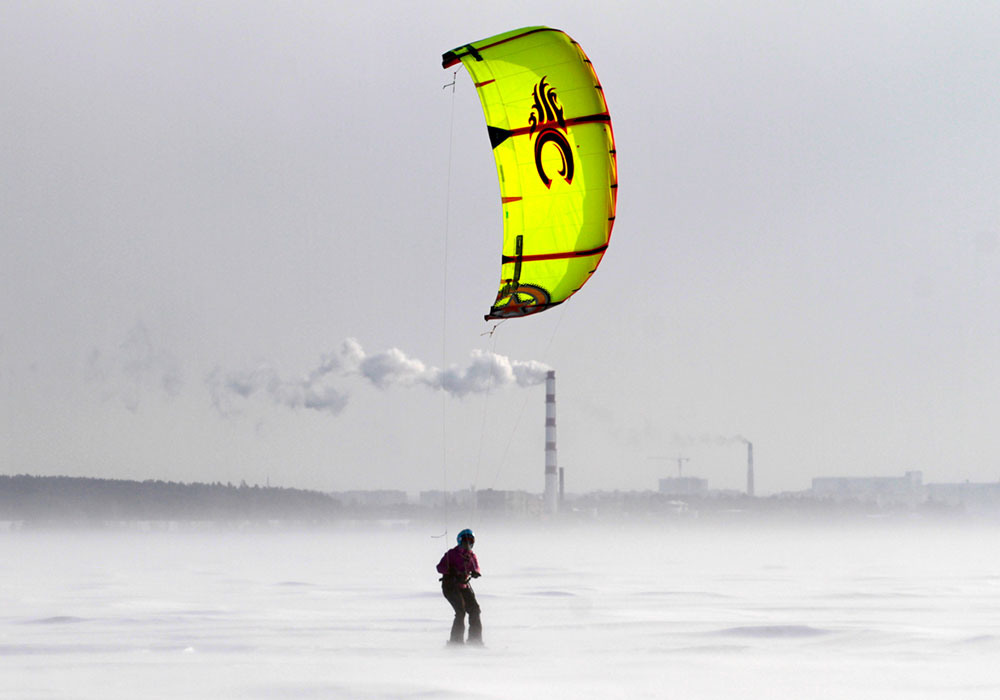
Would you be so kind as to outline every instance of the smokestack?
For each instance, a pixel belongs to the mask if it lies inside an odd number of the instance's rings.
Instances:
[[[748,460],[747,469],[747,496],[754,497],[754,476],[753,453],[753,446],[751,442],[747,441]]]
[[[544,509],[547,514],[554,514],[558,511],[559,481],[557,466],[556,437],[555,372],[550,370],[546,376],[546,410],[545,433],[546,437],[545,454],[545,478]]]

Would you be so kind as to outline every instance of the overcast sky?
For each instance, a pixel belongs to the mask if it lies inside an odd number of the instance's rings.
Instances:
[[[815,475],[896,475],[917,468],[929,482],[1000,480],[1000,5],[994,2],[503,2],[4,2],[0,37],[0,472],[186,481],[232,481],[325,489],[544,488],[544,367],[557,371],[559,454],[569,490],[654,488],[684,455],[686,473],[708,478],[712,487],[742,488],[746,459],[739,435],[754,442],[758,494],[807,488]],[[440,53],[508,29],[539,24],[563,29],[583,45],[602,81],[615,127],[621,195],[612,244],[597,274],[580,293],[558,309],[494,327],[483,321],[499,282],[500,208],[496,175],[478,99],[464,70],[452,95]]]

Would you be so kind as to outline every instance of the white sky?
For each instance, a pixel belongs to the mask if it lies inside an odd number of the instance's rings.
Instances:
[[[468,3],[6,2],[0,27],[0,464],[2,472],[262,483],[326,489],[543,488],[544,387],[512,388],[456,399],[422,386],[377,388],[355,376],[337,378],[340,413],[290,407],[259,393],[217,406],[217,377],[261,370],[294,384],[352,337],[371,355],[395,348],[429,366],[465,365],[475,349],[557,369],[559,446],[569,490],[651,488],[675,467],[661,457],[688,456],[685,472],[708,478],[713,487],[741,488],[746,451],[721,439],[742,434],[754,442],[758,493],[806,488],[819,475],[894,475],[920,468],[928,482],[1000,479],[1000,68],[1000,7],[993,2],[728,3],[699,0],[638,7],[616,3],[544,2]],[[504,30],[536,23],[562,28],[584,45],[604,85],[615,128],[621,190],[613,244],[593,280],[566,305],[536,317],[507,322],[490,338],[482,318],[496,293],[500,243],[499,193],[482,115],[468,76],[460,72],[453,103],[440,53]]]

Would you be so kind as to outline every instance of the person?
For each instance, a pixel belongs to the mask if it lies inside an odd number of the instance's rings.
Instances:
[[[454,619],[451,630],[449,645],[460,645],[465,643],[465,615],[469,618],[468,644],[480,646],[484,643],[482,639],[481,611],[474,592],[469,582],[471,578],[478,578],[481,574],[476,554],[472,551],[475,543],[475,535],[471,529],[465,529],[457,534],[457,546],[447,551],[437,566],[437,571],[441,574],[442,592],[454,610]]]

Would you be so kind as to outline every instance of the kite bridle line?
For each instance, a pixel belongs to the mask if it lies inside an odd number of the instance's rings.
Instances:
[[[453,72],[453,81],[442,86],[443,90],[450,87],[452,92],[451,111],[449,122],[449,138],[445,212],[443,293],[442,314],[442,367],[447,366],[447,306],[448,242],[450,230],[450,200],[453,157],[455,97],[458,69]],[[445,528],[443,533],[432,538],[446,537],[449,531],[449,501],[447,487],[447,393],[442,395],[442,478],[444,498],[444,512]],[[490,394],[493,386],[495,369],[491,362],[484,406],[480,440],[473,483],[475,489],[478,481],[486,430]],[[508,319],[502,319],[489,331],[480,335],[494,338],[495,331]],[[496,339],[494,339],[492,353],[496,354]],[[478,522],[478,507],[476,513]]]
[[[491,392],[494,384],[494,372],[495,364],[491,358],[490,367],[490,372],[483,404],[483,413],[479,446],[476,461],[473,484],[474,488],[478,488],[478,480],[482,459],[483,449],[485,442],[485,436]],[[487,333],[481,334],[481,337],[487,335],[493,339],[493,346],[491,352],[494,359],[496,355],[497,338],[494,335],[497,329],[503,322],[495,324],[492,330]],[[480,522],[480,515],[478,507],[476,507],[475,514],[475,519],[477,526]]]
[[[453,71],[453,79],[451,83],[444,85],[442,89],[452,88],[452,94],[449,123],[449,140],[447,164],[445,214],[444,238],[443,245],[443,272],[442,321],[441,366],[446,367],[448,280],[448,243],[450,224],[450,198],[452,171],[454,128],[455,96],[458,70]],[[444,532],[440,535],[432,535],[433,538],[447,537],[449,530],[449,510],[447,484],[447,392],[442,392],[442,401],[441,417],[442,429],[442,452],[441,456],[444,516]]]
[[[480,334],[480,336],[487,336],[492,337],[499,327],[501,325],[510,319],[501,319],[498,323],[494,324],[493,328],[486,332]]]

